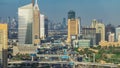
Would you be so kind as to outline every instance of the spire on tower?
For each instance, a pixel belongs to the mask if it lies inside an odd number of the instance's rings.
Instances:
[[[35,4],[38,4],[37,2],[39,1],[37,0],[36,0]]]
[[[35,9],[39,10],[38,1],[39,0],[35,0],[35,2],[34,9]]]

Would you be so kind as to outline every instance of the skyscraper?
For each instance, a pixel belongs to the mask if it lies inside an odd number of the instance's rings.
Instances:
[[[68,13],[68,19],[75,19],[75,12],[72,10],[71,9]]]
[[[33,42],[32,37],[32,33],[33,29],[32,31],[33,17],[33,6],[31,2],[30,4],[28,4],[24,6],[18,8],[18,38],[19,44],[32,44],[33,43],[32,40]]]
[[[8,23],[7,21],[8,27],[8,38],[11,39],[17,39],[18,37],[17,38],[18,33],[17,35],[18,29],[18,24],[16,19],[15,18],[15,17],[12,19],[11,20],[9,16],[8,19]]]
[[[36,1],[34,5],[34,0],[32,2],[32,3],[29,4],[21,7],[19,8],[18,9],[18,20],[19,24],[18,31],[18,39],[20,44],[32,44],[36,45],[40,43],[40,13],[39,8],[37,2],[37,0]]]
[[[15,18],[14,17],[11,21],[11,29],[16,29],[17,27],[17,22]]]
[[[33,26],[33,43],[36,45],[40,43],[40,12],[39,7],[37,1],[38,0],[36,0],[33,10],[33,20],[34,22],[32,26]]]
[[[10,26],[11,24],[11,18],[9,17],[7,17],[8,28],[12,27]]]
[[[116,35],[115,33],[116,37],[116,41],[120,41],[120,27],[116,27],[115,31],[116,29]]]
[[[87,28],[82,28],[82,33],[83,39],[91,40],[90,41],[91,46],[92,45],[96,45],[96,29],[95,28],[91,28],[87,27],[89,28],[85,27]]]
[[[41,39],[45,39],[45,16],[42,14],[40,14],[40,37]]]
[[[115,33],[115,29],[114,25],[110,24],[107,24],[105,27],[105,40],[108,41],[109,41],[109,37],[108,37],[110,32],[113,33]]]
[[[81,32],[81,19],[82,18],[78,17],[78,21],[79,29],[79,35]]]
[[[44,22],[45,20],[45,26],[44,24],[45,28],[45,37],[48,37],[48,25],[49,21],[47,17],[45,16]]]
[[[79,26],[78,22],[79,24],[78,19],[68,19],[68,33],[67,42],[71,42],[71,40],[78,39],[79,30]]]
[[[105,41],[105,25],[104,24],[100,22],[95,19],[92,21],[91,27],[94,28],[96,28],[96,40],[97,44],[101,41]]]
[[[0,61],[3,67],[1,68],[7,68],[7,58],[8,44],[8,33],[7,35],[8,31],[7,33],[8,29],[8,28],[7,24],[0,24]]]
[[[62,29],[66,29],[67,22],[66,24],[66,18],[63,18],[62,27]]]

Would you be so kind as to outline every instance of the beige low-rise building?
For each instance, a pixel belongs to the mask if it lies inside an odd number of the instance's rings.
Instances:
[[[19,46],[14,46],[13,49],[13,56],[14,56],[19,53],[20,54],[35,54],[37,49],[37,46],[27,45],[17,45]]]
[[[106,41],[102,41],[98,43],[100,44],[99,45],[102,47],[106,47],[107,45],[107,47],[111,46],[118,47],[120,46],[120,42],[110,42]]]

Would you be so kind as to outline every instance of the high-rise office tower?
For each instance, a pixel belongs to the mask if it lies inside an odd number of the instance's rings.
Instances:
[[[94,28],[87,27],[83,27],[82,29],[82,33],[83,39],[91,40],[90,41],[91,46],[92,45],[96,45],[96,29]]]
[[[7,43],[8,39],[8,33],[7,35],[8,31],[7,33],[8,29],[8,28],[7,24],[0,24],[0,61],[2,65],[2,68],[7,68],[7,57],[8,45],[8,41]]]
[[[53,26],[52,28],[52,22],[50,20],[48,23],[48,30],[52,30]]]
[[[33,17],[34,21],[33,26],[33,41],[35,45],[39,44],[40,42],[40,12],[39,7],[37,1],[37,0],[36,1],[34,5],[33,12]]]
[[[48,37],[48,24],[49,22],[47,17],[45,17],[45,37]]]
[[[10,26],[11,24],[11,18],[9,17],[7,17],[8,28],[12,27]]]
[[[13,29],[17,28],[17,22],[15,18],[14,17],[11,21],[11,29]]]
[[[78,39],[79,29],[79,24],[78,19],[68,19],[68,33],[67,42],[69,42],[69,44],[72,40],[77,39]]]
[[[82,18],[78,17],[78,21],[79,29],[79,35],[81,32],[81,19]]]
[[[18,9],[18,20],[19,24],[18,29],[18,36],[19,44],[35,44],[35,45],[40,43],[40,15],[39,8],[37,2],[37,0],[36,1],[34,5],[34,0],[32,2],[32,3],[29,4],[21,7],[19,8]]]
[[[64,30],[66,27],[67,23],[66,22],[66,18],[63,18],[62,27]]]
[[[33,6],[31,2],[30,4],[28,4],[24,6],[18,8],[18,38],[19,44],[32,44],[33,42],[32,37],[32,33],[33,29],[32,31],[33,17]]]
[[[68,19],[75,19],[75,12],[72,10],[71,9],[68,13]]]
[[[107,24],[105,27],[105,40],[108,41],[109,41],[108,38],[109,40],[108,36],[110,32],[113,33],[115,33],[115,29],[114,25],[110,24]]]
[[[116,41],[120,41],[120,27],[116,27],[115,32],[116,32],[115,37],[116,35]]]
[[[42,14],[40,14],[40,37],[41,39],[45,39],[45,16]]]
[[[7,17],[7,21],[8,27],[8,38],[11,39],[12,37],[11,32],[11,28],[10,30],[11,26],[11,18],[9,17]]]
[[[96,40],[97,44],[101,41],[105,41],[105,25],[104,24],[100,22],[95,19],[92,21],[91,27],[94,28],[96,28]]]
[[[11,19],[10,18],[9,16],[8,18],[8,23],[7,21],[8,25],[8,38],[11,39],[16,39],[17,37],[18,27],[17,20],[15,18]]]

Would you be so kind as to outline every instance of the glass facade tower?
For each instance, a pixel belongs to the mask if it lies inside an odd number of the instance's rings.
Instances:
[[[75,12],[72,10],[71,9],[68,13],[68,19],[75,19]]]
[[[32,44],[32,30],[33,16],[33,7],[32,3],[27,5],[26,5],[18,8],[18,36],[19,44]]]

